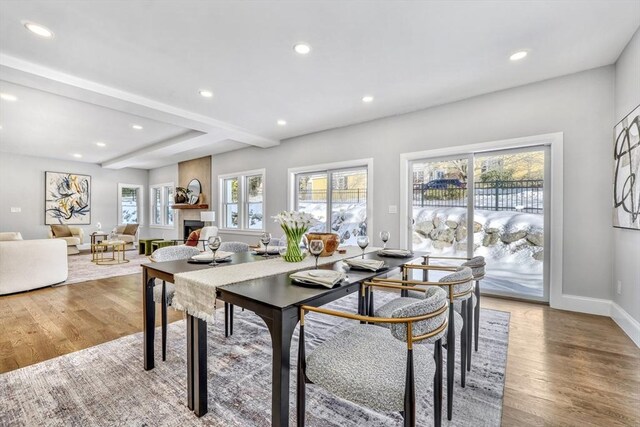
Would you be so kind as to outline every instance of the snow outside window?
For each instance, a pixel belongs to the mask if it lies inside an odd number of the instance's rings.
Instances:
[[[174,221],[173,209],[171,207],[174,201],[174,183],[166,183],[164,184],[158,184],[150,186],[150,216],[150,224],[154,227],[173,227]]]
[[[143,186],[135,184],[118,184],[118,224],[142,224],[142,202]]]
[[[223,176],[219,176],[219,182],[221,198],[220,209],[222,213],[221,218],[221,228],[226,229],[239,230],[264,231],[264,211],[265,189],[264,183],[265,179],[265,170],[260,170],[236,173]]]

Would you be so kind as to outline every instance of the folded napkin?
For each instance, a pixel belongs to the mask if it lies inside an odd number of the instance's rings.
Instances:
[[[408,257],[414,254],[413,253],[413,252],[403,249],[382,249],[378,251],[378,255],[382,256],[399,257]]]
[[[336,284],[342,281],[346,278],[346,273],[332,270],[306,270],[297,272],[290,275],[291,279],[299,282],[304,283],[324,286],[328,288],[332,288]]]
[[[206,252],[198,255],[193,256],[192,258],[193,260],[204,261],[212,261],[213,259],[213,253],[211,252]],[[216,260],[220,260],[228,258],[234,254],[232,252],[218,251],[216,253]]]
[[[269,246],[268,249],[268,254],[272,255],[277,254],[279,254],[280,246]],[[255,251],[258,254],[264,254],[265,252],[265,248],[263,247],[259,247],[261,248],[256,248]]]
[[[344,262],[348,265],[353,268],[366,270],[377,271],[383,268],[385,264],[384,261],[373,260],[369,259],[363,259],[353,258],[351,259],[345,259]]]

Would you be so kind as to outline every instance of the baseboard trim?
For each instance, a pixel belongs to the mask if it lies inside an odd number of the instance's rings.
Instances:
[[[614,321],[631,339],[636,345],[636,346],[640,348],[640,323],[636,320],[627,312],[615,302],[611,302],[611,317]]]
[[[611,316],[611,307],[612,301],[610,300],[573,295],[563,294],[555,301],[551,305],[552,308],[598,315],[607,316]]]

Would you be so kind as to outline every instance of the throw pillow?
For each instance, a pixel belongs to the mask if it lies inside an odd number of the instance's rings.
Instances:
[[[67,225],[51,225],[52,234],[56,237],[58,238],[63,237],[72,237],[72,233]]]
[[[23,240],[23,239],[20,232],[0,232],[0,241],[18,241]]]
[[[196,230],[190,233],[186,242],[185,243],[186,246],[192,246],[194,247],[198,245],[198,243],[200,236],[201,228],[200,230]]]
[[[129,235],[135,235],[139,226],[138,224],[126,224],[125,228],[122,234]]]

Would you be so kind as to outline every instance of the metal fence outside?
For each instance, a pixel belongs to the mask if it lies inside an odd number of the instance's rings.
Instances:
[[[366,202],[367,198],[367,189],[347,189],[345,190],[332,190],[332,201],[340,203],[359,203]],[[309,203],[327,203],[327,190],[298,190],[298,202]]]
[[[543,185],[543,180],[515,180],[507,181],[478,182],[474,184],[474,208],[497,211],[517,211],[531,213],[543,213],[544,204]],[[446,187],[431,185],[427,183],[413,185],[413,207],[467,207],[468,188],[451,186]]]

